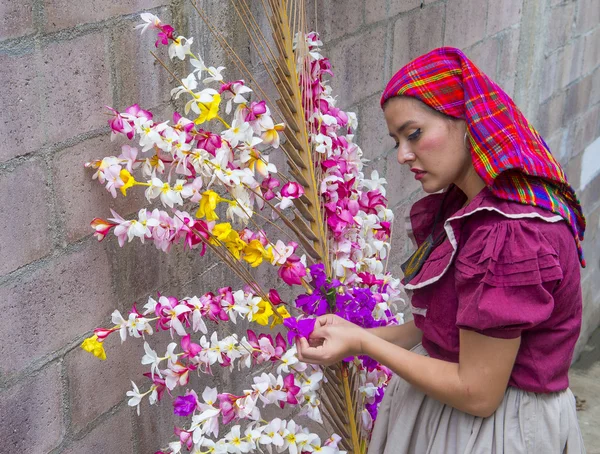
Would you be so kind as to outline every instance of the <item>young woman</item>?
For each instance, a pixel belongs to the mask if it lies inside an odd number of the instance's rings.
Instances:
[[[418,58],[400,70],[387,85],[381,101],[391,138],[395,139],[399,164],[408,165],[429,195],[412,206],[410,217],[418,251],[403,265],[405,289],[410,298],[414,320],[403,325],[365,330],[331,314],[320,317],[309,342],[301,338],[297,346],[302,361],[328,365],[350,355],[366,354],[395,371],[382,402],[369,447],[369,454],[432,453],[585,453],[577,420],[574,397],[568,387],[568,371],[580,329],[582,303],[579,267],[584,264],[581,247],[585,223],[578,200],[545,143],[506,94],[457,49],[443,47]]]

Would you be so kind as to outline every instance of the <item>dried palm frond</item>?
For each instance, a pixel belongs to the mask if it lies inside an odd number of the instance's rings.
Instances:
[[[287,126],[283,132],[285,139],[281,145],[287,159],[290,174],[304,187],[305,195],[294,201],[296,212],[294,219],[290,220],[281,215],[287,227],[294,232],[312,262],[324,263],[327,275],[331,277],[331,257],[328,249],[326,228],[319,191],[319,157],[311,148],[309,137],[312,127],[305,119],[306,104],[312,102],[307,94],[311,87],[298,85],[300,80],[308,82],[311,78],[299,76],[308,72],[307,47],[302,45],[308,32],[306,16],[307,6],[304,0],[256,0],[250,4],[249,0],[230,0],[232,5],[248,35],[249,41],[277,94],[274,104],[268,94],[269,90],[259,84],[248,66],[211,21],[209,15],[201,8],[196,0],[190,0],[193,6],[214,36],[252,87],[272,106],[277,106],[274,116],[283,121]],[[341,446],[349,452],[358,454],[366,451],[366,441],[359,426],[360,420],[359,384],[353,368],[344,363],[339,363],[324,370],[327,381],[322,390],[323,413],[331,427],[342,437]],[[261,27],[261,17],[268,19],[270,33],[266,33]],[[294,48],[294,42],[299,44]]]

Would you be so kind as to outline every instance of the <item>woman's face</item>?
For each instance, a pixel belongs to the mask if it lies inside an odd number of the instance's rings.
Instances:
[[[399,163],[409,165],[415,176],[421,183],[425,192],[432,193],[439,191],[454,183],[468,195],[467,187],[474,176],[478,178],[472,165],[470,154],[465,144],[466,123],[462,120],[449,119],[430,111],[428,107],[415,99],[407,97],[397,97],[391,99],[385,104],[384,113],[390,136],[396,141],[397,157]]]

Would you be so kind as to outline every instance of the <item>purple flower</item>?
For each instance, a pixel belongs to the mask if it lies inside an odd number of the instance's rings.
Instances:
[[[312,278],[311,283],[315,290],[311,295],[305,294],[298,296],[295,302],[298,308],[307,314],[319,316],[329,312],[333,312],[338,296],[336,289],[342,285],[339,280],[335,279],[328,281],[323,264],[316,264],[309,267],[310,274]]]
[[[173,403],[174,407],[174,414],[178,416],[188,416],[193,413],[196,407],[197,403],[197,397],[193,394],[189,394],[184,396],[178,396]]]
[[[297,337],[303,337],[308,339],[313,331],[316,319],[312,318],[308,319],[301,319],[299,320],[293,317],[289,317],[284,319],[283,323],[288,329],[288,342],[291,346],[296,338]]]

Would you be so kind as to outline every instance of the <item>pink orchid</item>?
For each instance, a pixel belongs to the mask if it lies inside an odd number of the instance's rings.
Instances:
[[[202,243],[202,247],[200,251],[200,255],[203,256],[206,251],[206,243],[209,239],[210,235],[206,221],[200,220],[186,219],[186,227],[187,233],[185,239],[185,244],[189,249],[193,249]]]
[[[192,449],[193,445],[193,432],[191,431],[187,431],[178,427],[174,427],[174,434],[179,437],[181,444],[186,447],[189,452]],[[189,416],[187,415],[179,415],[182,416]]]
[[[277,290],[273,289],[270,289],[268,294],[270,302],[275,306],[280,304],[283,302]]]
[[[117,326],[110,329],[100,328],[98,328],[94,329],[94,333],[97,337],[99,342],[101,342],[113,332],[114,332],[120,328]]]
[[[302,277],[306,276],[306,269],[305,264],[302,263],[300,257],[299,257],[294,254],[288,257],[285,263],[279,268],[278,273],[282,280],[289,285],[301,285],[302,281]]]
[[[261,183],[261,188],[263,192],[263,196],[267,201],[271,200],[275,198],[275,194],[273,190],[274,189],[280,186],[280,181],[270,175],[269,177],[264,179]]]
[[[191,338],[190,334],[188,334],[182,338],[181,343],[181,347],[184,353],[181,358],[189,358],[191,361],[195,357],[202,351],[202,347],[198,344],[191,342]]]
[[[167,24],[161,24],[157,27],[161,30],[157,35],[158,39],[155,43],[155,47],[158,47],[159,43],[165,45],[169,45],[169,39],[174,41],[175,39],[173,32],[174,32],[174,28]]]
[[[386,205],[387,199],[381,194],[379,190],[373,190],[366,193],[362,193],[359,202],[362,209],[368,214],[377,214],[376,206],[381,206],[385,207]]]
[[[147,120],[152,120],[153,116],[151,112],[141,109],[139,105],[138,104],[134,104],[125,109],[125,113],[126,113],[133,116],[137,118],[144,118]]]
[[[301,197],[304,193],[304,188],[299,183],[295,182],[287,182],[282,188],[280,192],[281,196],[289,198],[294,199]]]
[[[98,238],[99,241],[102,241],[112,228],[118,225],[114,223],[109,222],[100,218],[94,218],[90,225],[95,231],[94,236]]]
[[[265,114],[267,111],[266,103],[263,99],[263,101],[257,102],[253,101],[249,106],[244,108],[245,113],[244,121],[249,122],[256,120],[259,116]]]
[[[157,395],[157,399],[159,402],[162,398],[164,391],[167,390],[165,379],[161,378],[158,374],[153,374],[150,372],[148,372],[143,374],[145,376],[151,379],[153,383],[153,384],[156,388]]]
[[[287,398],[286,402],[289,404],[295,405],[299,403],[296,397],[300,392],[301,388],[295,385],[294,376],[293,374],[288,374],[284,379],[284,386],[281,390],[287,393]],[[282,400],[279,404],[283,410],[285,404]]]
[[[127,119],[123,117],[121,113],[114,109],[108,106],[105,106],[110,110],[114,112],[114,116],[110,119],[109,118],[108,124],[114,134],[122,134],[127,136],[127,138],[131,140],[134,137],[135,133],[134,129],[131,123]]]
[[[216,134],[206,131],[201,130],[195,135],[195,140],[197,140],[197,148],[202,149],[214,156],[216,155],[216,151],[221,148],[222,144],[222,140],[220,136]]]
[[[219,403],[219,407],[221,411],[223,424],[227,424],[233,420],[236,416],[237,400],[245,396],[237,396],[230,394],[226,393],[224,394],[218,394]]]

